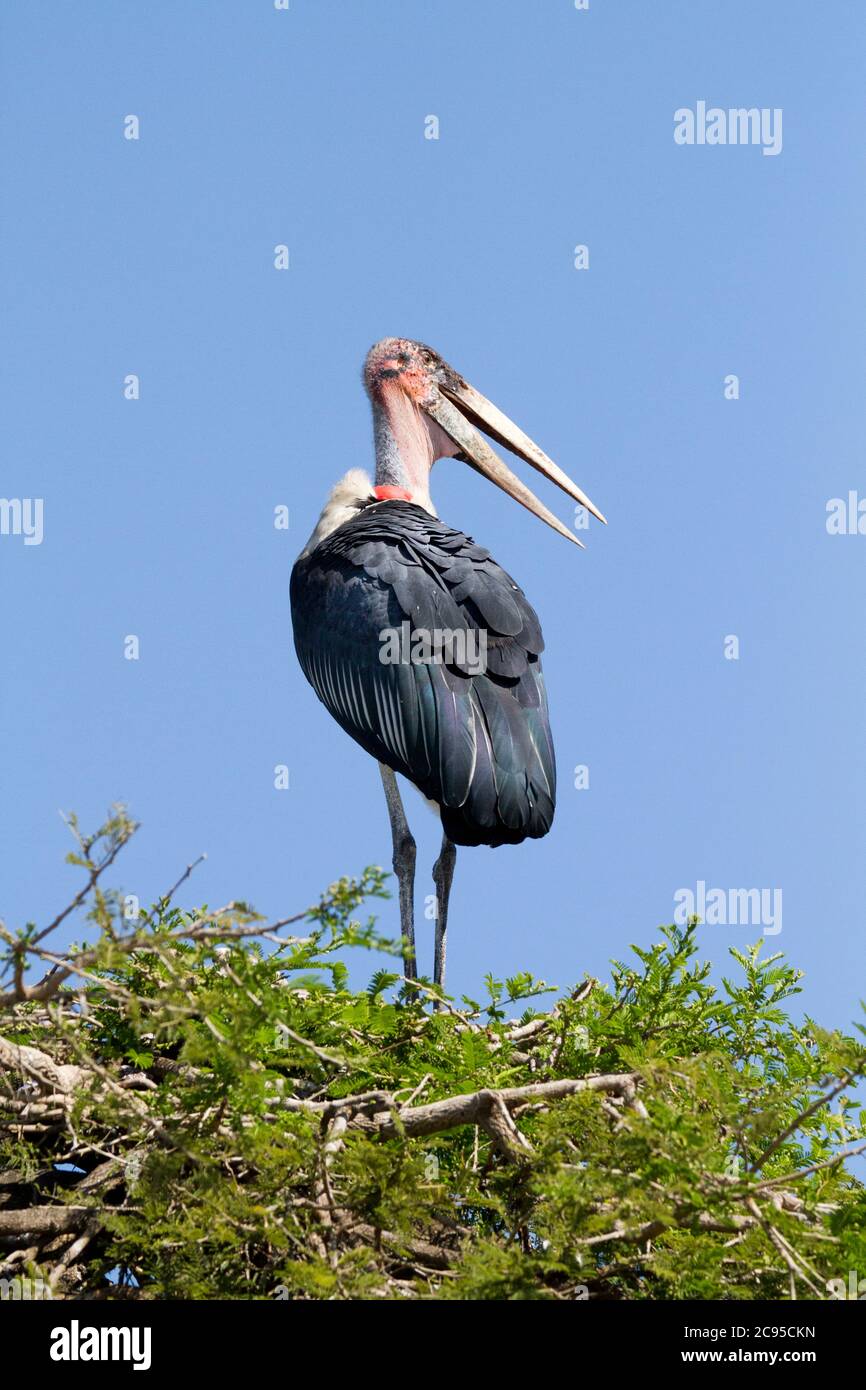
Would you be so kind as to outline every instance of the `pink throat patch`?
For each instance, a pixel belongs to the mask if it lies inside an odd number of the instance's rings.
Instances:
[[[386,485],[381,485],[373,488],[373,494],[379,501],[388,500],[399,500],[412,501],[412,494],[407,490],[399,487]]]

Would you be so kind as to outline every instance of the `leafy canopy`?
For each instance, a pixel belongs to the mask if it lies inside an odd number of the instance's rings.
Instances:
[[[800,976],[777,954],[732,950],[732,976],[716,989],[698,955],[696,924],[663,927],[655,944],[613,964],[609,984],[587,979],[561,995],[528,974],[502,981],[488,975],[479,999],[443,997],[427,980],[408,981],[391,965],[400,948],[355,915],[366,899],[387,896],[381,869],[334,883],[316,906],[281,923],[264,923],[245,903],[185,913],[164,893],[147,914],[128,922],[120,894],[102,889],[101,878],[136,828],[117,807],[98,834],[85,839],[72,819],[84,889],[47,928],[3,929],[0,1035],[0,1276],[40,1277],[58,1297],[93,1293],[142,1298],[702,1299],[827,1298],[866,1273],[866,1193],[840,1156],[866,1149],[866,1127],[854,1089],[866,1066],[863,1041],[788,1017]],[[83,914],[84,943],[55,953],[46,936],[72,913]],[[377,956],[366,989],[351,989],[345,952],[360,949]]]

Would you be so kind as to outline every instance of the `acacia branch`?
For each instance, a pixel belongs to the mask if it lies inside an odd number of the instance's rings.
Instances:
[[[769,1158],[800,1128],[803,1123],[853,1083],[859,1073],[846,1073],[829,1090],[821,1095],[797,1116],[773,1141],[751,1165],[750,1171],[754,1173],[761,1169]]]
[[[16,1073],[25,1074],[49,1089],[60,1092],[66,1097],[75,1089],[87,1082],[88,1074],[84,1068],[72,1064],[59,1065],[47,1054],[34,1047],[12,1042],[0,1036],[0,1066]]]
[[[0,1211],[0,1236],[45,1235],[56,1235],[79,1231],[94,1217],[94,1208],[82,1206],[58,1205],[54,1206],[33,1206],[20,1210]]]
[[[90,967],[99,963],[102,952],[100,947],[91,947],[72,956],[57,956],[42,950],[28,948],[33,955],[51,963],[51,969],[33,986],[25,986],[19,979],[14,989],[0,993],[0,1010],[22,1002],[44,1002],[55,996],[67,979],[74,975],[83,976]],[[259,923],[240,925],[220,924],[220,920],[237,911],[240,905],[233,902],[165,935],[162,939],[170,942],[184,940],[196,942],[241,940],[267,934],[271,940],[274,933],[282,927],[307,918],[309,910],[295,914],[267,927]],[[154,936],[151,930],[139,927],[132,932],[111,942],[112,949],[124,954],[139,950],[153,952],[156,948]],[[310,938],[292,938],[280,937],[280,945],[306,944]]]
[[[314,1101],[292,1098],[281,1101],[282,1108],[330,1116],[347,1109],[354,1112],[353,1125],[374,1130],[381,1138],[422,1137],[466,1125],[480,1125],[501,1150],[511,1156],[529,1152],[528,1142],[513,1123],[512,1109],[528,1102],[547,1102],[566,1098],[587,1091],[617,1095],[635,1108],[641,1104],[636,1097],[637,1073],[620,1073],[533,1083],[518,1087],[479,1090],[412,1107],[397,1104],[391,1092],[377,1091],[325,1101]]]
[[[137,829],[138,825],[131,825],[128,830],[120,835],[101,861],[97,864],[89,863],[87,882],[65,908],[61,910],[49,924],[32,939],[34,945],[51,933],[73,912],[83,903],[108,867],[112,864],[122,848],[126,845]]]

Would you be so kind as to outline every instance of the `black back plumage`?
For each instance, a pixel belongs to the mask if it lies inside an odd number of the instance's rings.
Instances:
[[[322,702],[345,731],[378,760],[405,776],[439,806],[444,830],[457,845],[498,845],[543,836],[551,827],[555,803],[555,764],[540,657],[543,641],[538,619],[519,587],[485,549],[412,503],[393,500],[367,505],[296,563],[290,580],[294,644],[303,670]],[[468,650],[486,633],[486,662],[482,673],[472,673],[474,662],[446,653],[446,663],[381,662],[382,632],[404,632],[443,630],[468,634]]]

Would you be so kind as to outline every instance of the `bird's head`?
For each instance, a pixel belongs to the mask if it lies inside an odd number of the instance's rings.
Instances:
[[[524,432],[479,392],[428,345],[409,339],[392,337],[383,339],[370,348],[364,367],[364,382],[374,408],[384,413],[395,452],[405,461],[420,456],[416,446],[419,426],[423,427],[427,457],[426,472],[435,458],[450,456],[460,458],[569,540],[581,546],[579,539],[533,494],[496,454],[479,430],[535,468],[604,523],[605,518],[584,493]],[[427,480],[419,476],[425,466],[422,460],[411,480],[419,492]]]

